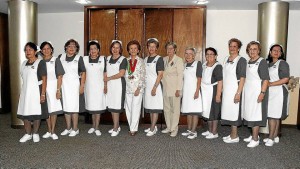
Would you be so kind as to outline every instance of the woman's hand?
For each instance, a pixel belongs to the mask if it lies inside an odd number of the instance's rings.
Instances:
[[[221,95],[216,95],[216,103],[220,103],[221,101]]]
[[[46,98],[45,94],[42,94],[40,97],[40,103],[44,103],[45,101],[45,96]]]
[[[79,90],[80,94],[82,94],[84,93],[84,85],[80,85],[80,92]]]
[[[140,90],[141,89],[137,88],[134,94],[134,96],[138,96],[140,94]]]
[[[178,97],[180,96],[180,90],[176,90],[175,96]]]
[[[234,103],[236,103],[236,104],[240,102],[240,94],[238,93],[236,93],[234,99]]]
[[[156,87],[153,87],[152,91],[151,89],[151,95],[154,96],[156,95]]]
[[[265,94],[264,93],[260,93],[257,100],[258,103],[262,102],[264,98]]]
[[[56,93],[56,99],[59,99],[57,100],[61,99],[61,93],[59,89],[58,89]]]
[[[199,95],[199,90],[198,92],[196,91],[194,95],[194,100],[197,99],[198,99]]]
[[[104,92],[103,90],[104,94],[107,94],[107,85],[104,86]]]
[[[109,77],[105,76],[104,77],[104,82],[107,82],[111,79]]]

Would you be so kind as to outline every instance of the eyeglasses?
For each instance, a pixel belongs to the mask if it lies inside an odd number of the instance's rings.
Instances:
[[[76,48],[76,45],[68,45],[67,48]]]
[[[206,54],[206,56],[215,56],[215,54]]]

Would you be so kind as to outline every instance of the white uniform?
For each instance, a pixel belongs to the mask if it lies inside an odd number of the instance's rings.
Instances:
[[[162,87],[160,83],[159,84],[156,89],[156,95],[154,96],[151,95],[151,92],[156,81],[157,77],[156,66],[157,62],[160,57],[158,54],[153,61],[151,63],[147,63],[147,61],[149,57],[145,58],[146,70],[146,85],[144,97],[145,97],[144,102],[144,109],[145,107],[146,111],[156,113],[162,113],[163,107],[163,98]]]
[[[55,63],[57,58],[53,56],[49,62],[46,62],[47,70],[47,86],[46,91],[48,107],[48,110],[50,114],[56,112],[62,111],[62,107],[61,100],[56,98],[57,88],[57,79],[55,71]]]
[[[216,82],[212,84],[211,81],[213,72],[216,66],[220,64],[217,61],[212,67],[208,67],[207,64],[207,62],[205,62],[202,66],[203,69],[201,83],[201,88],[203,103],[203,114],[202,116],[207,119],[209,119],[211,111],[211,107],[213,98],[213,90],[214,86],[218,84],[218,82]]]
[[[80,84],[80,80],[79,82],[80,77],[78,74],[78,64],[80,57],[79,55],[76,55],[73,61],[68,62],[67,60],[66,62],[66,54],[62,54],[60,59],[62,63],[65,73],[63,79],[62,86],[62,90],[63,108],[64,112],[68,112],[75,113],[79,112],[79,96]]]
[[[287,103],[288,104],[284,105],[284,89],[288,94],[287,90],[288,91],[286,84],[282,85],[269,87],[268,113],[268,117],[270,118],[281,119],[284,112],[285,117],[288,113],[289,97],[288,95]],[[278,60],[273,66],[269,67],[270,82],[274,82],[280,80],[279,73],[279,65],[281,61],[282,60]]]
[[[111,80],[107,82],[107,106],[109,111],[114,112],[123,112],[124,107],[123,92],[125,92],[125,89],[123,89],[121,77],[117,79]],[[123,59],[127,59],[123,56],[120,56],[116,63],[113,64],[109,63],[109,62],[112,57],[113,56],[108,56],[107,59],[107,76],[109,77],[119,73],[120,64],[122,63]]]
[[[100,56],[97,63],[89,63],[89,56],[84,56],[83,59],[86,70],[86,74],[85,91],[85,109],[91,112],[104,113],[106,109],[106,94],[104,94],[104,76],[105,62],[105,58],[104,56]]]
[[[198,61],[194,61],[192,65],[189,67],[185,66],[184,72],[183,91],[182,104],[181,111],[183,114],[186,113],[198,113],[200,116],[203,110],[202,102],[202,98],[200,90],[199,91],[199,97],[196,99],[194,99],[194,95],[197,87],[197,78],[196,74],[197,70],[197,65]]]

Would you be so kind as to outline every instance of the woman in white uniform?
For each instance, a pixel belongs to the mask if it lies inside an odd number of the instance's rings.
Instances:
[[[78,54],[80,47],[77,41],[73,39],[69,39],[65,44],[64,48],[66,53],[59,56],[65,71],[64,79],[62,83],[62,92],[63,110],[65,114],[65,118],[67,127],[60,135],[69,135],[71,138],[79,134],[78,123],[78,117],[79,117],[78,113],[85,112],[84,97],[84,88],[86,76],[86,70],[84,65],[83,58]],[[73,126],[71,128],[71,122],[73,122]]]
[[[118,40],[113,40],[110,46],[110,50],[111,56],[107,56],[107,77],[105,77],[105,82],[107,82],[107,107],[109,112],[111,112],[113,121],[113,129],[112,129],[107,132],[111,133],[112,138],[113,137],[118,135],[121,129],[119,125],[119,119],[120,113],[124,112],[124,105],[126,86],[125,78],[124,78],[127,67],[127,59],[123,56],[122,55],[123,48],[122,47],[122,42]]]
[[[128,64],[125,76],[126,84],[126,93],[125,102],[126,116],[128,121],[129,127],[129,135],[134,136],[138,130],[139,120],[141,112],[141,107],[144,90],[145,84],[145,64],[143,59],[139,56],[139,52],[141,51],[141,47],[138,41],[134,40],[131,40],[127,45],[127,50],[130,55],[127,59]]]
[[[177,46],[176,43],[172,42],[168,42],[165,47],[167,51],[167,55],[164,59],[164,63],[165,67],[164,74],[162,79],[162,83],[164,88],[163,93],[164,99],[164,115],[166,123],[166,129],[162,130],[162,133],[166,133],[173,137],[177,136],[178,130],[178,126],[180,115],[181,98],[182,94],[183,78],[183,72],[184,68],[183,59],[180,57],[176,55]]]
[[[233,38],[228,41],[229,56],[225,58],[225,61],[223,65],[223,90],[222,97],[221,120],[221,125],[227,125],[231,126],[231,133],[227,136],[223,137],[223,141],[226,143],[238,143],[239,141],[238,130],[238,126],[242,125],[241,111],[241,107],[242,93],[245,81],[246,76],[246,72],[247,62],[245,58],[239,55],[240,50],[242,46],[241,40]]]
[[[92,127],[88,131],[89,134],[95,133],[97,137],[98,136],[101,136],[101,131],[99,130],[100,116],[100,115],[106,111],[106,98],[107,86],[105,82],[104,84],[104,78],[106,75],[106,60],[104,56],[100,56],[100,46],[98,42],[99,41],[93,40],[88,43],[87,51],[89,52],[89,56],[85,56],[83,59],[86,70],[85,95],[85,107],[87,111],[91,114],[92,114]]]
[[[266,146],[273,146],[274,144],[279,142],[278,132],[280,124],[280,120],[282,120],[286,118],[288,114],[289,93],[286,85],[289,81],[290,72],[289,69],[289,64],[285,61],[285,57],[282,46],[278,44],[273,44],[270,49],[268,58],[269,64],[269,69],[270,81],[269,86],[268,109],[268,115],[269,133],[269,137],[263,140]]]
[[[255,41],[251,41],[247,46],[246,51],[250,58],[247,65],[245,85],[244,86],[242,105],[242,115],[244,120],[244,124],[252,128],[252,135],[246,139],[243,141],[249,141],[247,139],[251,139],[247,146],[251,148],[255,147],[259,145],[259,140],[258,136],[259,132],[259,127],[266,125],[267,116],[268,100],[268,94],[267,92],[269,80],[268,66],[266,60],[259,56],[261,50],[260,43]]]
[[[196,51],[196,49],[191,47],[187,47],[185,51],[185,60],[186,62],[184,71],[183,76],[184,74],[183,89],[183,93],[181,110],[182,114],[188,115],[187,116],[187,121],[188,127],[187,131],[182,133],[183,136],[187,136],[187,138],[192,139],[196,138],[197,137],[197,133],[196,129],[198,124],[199,117],[202,113],[203,111],[202,100],[201,92],[200,92],[202,73],[202,65],[200,61],[195,61]]]
[[[203,70],[201,84],[201,88],[203,103],[203,113],[202,117],[207,120],[208,124],[208,131],[202,133],[203,137],[204,135],[206,139],[211,139],[218,138],[217,125],[218,127],[218,120],[220,120],[221,106],[221,101],[222,87],[223,81],[222,68],[221,64],[218,63],[217,58],[217,53],[216,49],[215,49],[211,47],[205,49],[205,53],[206,61],[202,66]]]
[[[63,75],[65,74],[61,61],[56,57],[52,56],[54,49],[51,43],[46,41],[41,44],[40,48],[41,50],[41,54],[43,55],[43,59],[46,63],[47,67],[47,84],[46,93],[48,106],[48,110],[50,115],[48,119],[47,120],[48,132],[46,132],[43,136],[43,138],[52,138],[52,139],[57,141],[58,137],[55,133],[55,128],[57,116],[59,114],[63,114],[62,108],[61,97],[61,88]]]
[[[24,46],[24,51],[26,56],[26,60],[22,64],[20,68],[20,74],[23,81],[19,101],[17,113],[17,117],[23,120],[26,134],[19,140],[22,143],[26,142],[29,140],[33,139],[34,142],[39,142],[40,138],[38,132],[40,124],[40,119],[46,119],[49,117],[46,98],[47,73],[47,69],[45,61],[38,59],[36,55],[37,53],[37,47],[33,42],[29,42]],[[33,123],[33,128],[32,130],[31,123]]]
[[[144,95],[145,99],[144,108],[146,113],[150,113],[151,124],[150,128],[146,129],[145,132],[147,133],[146,136],[151,136],[155,135],[157,131],[157,127],[156,125],[158,118],[158,114],[163,113],[163,98],[161,80],[163,76],[164,67],[163,58],[156,53],[159,47],[159,41],[155,38],[151,38],[147,40],[147,47],[149,54],[149,56],[145,58],[146,70],[146,82],[145,93]]]

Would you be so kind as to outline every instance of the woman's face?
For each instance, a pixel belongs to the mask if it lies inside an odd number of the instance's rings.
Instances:
[[[150,55],[152,55],[156,54],[157,48],[155,43],[150,43],[148,46],[148,51]]]
[[[90,56],[95,57],[97,57],[98,56],[100,51],[97,47],[96,45],[91,45],[90,47],[89,54],[90,52]]]
[[[52,55],[52,51],[51,47],[47,44],[42,48],[42,52],[45,58],[46,57],[50,57]]]
[[[115,43],[112,47],[111,51],[112,51],[113,56],[119,56],[120,54],[120,44],[119,43]]]
[[[138,46],[135,44],[133,44],[129,46],[129,52],[131,56],[137,56],[139,52]]]
[[[172,57],[173,56],[175,55],[175,50],[173,46],[172,45],[168,45],[166,49],[167,51],[167,55]]]
[[[213,51],[209,50],[207,51],[205,56],[206,60],[209,64],[217,62],[216,61],[216,57],[217,57]]]
[[[270,52],[271,57],[275,59],[278,59],[281,55],[281,48],[278,46],[277,46],[273,47],[273,48]]]
[[[66,53],[70,56],[73,56],[76,52],[77,48],[74,42],[71,42],[67,47]]]
[[[32,48],[30,46],[26,46],[25,49],[25,54],[27,59],[31,59],[35,58],[36,51]]]
[[[190,63],[194,61],[195,59],[194,52],[191,50],[186,50],[185,53],[185,59],[187,63]]]
[[[253,59],[254,58],[260,57],[259,56],[259,49],[258,45],[254,44],[252,46],[251,44],[248,50],[249,57]]]
[[[231,42],[229,46],[229,53],[231,56],[234,55],[232,56],[237,55],[239,54],[239,50],[238,43],[236,42]]]

